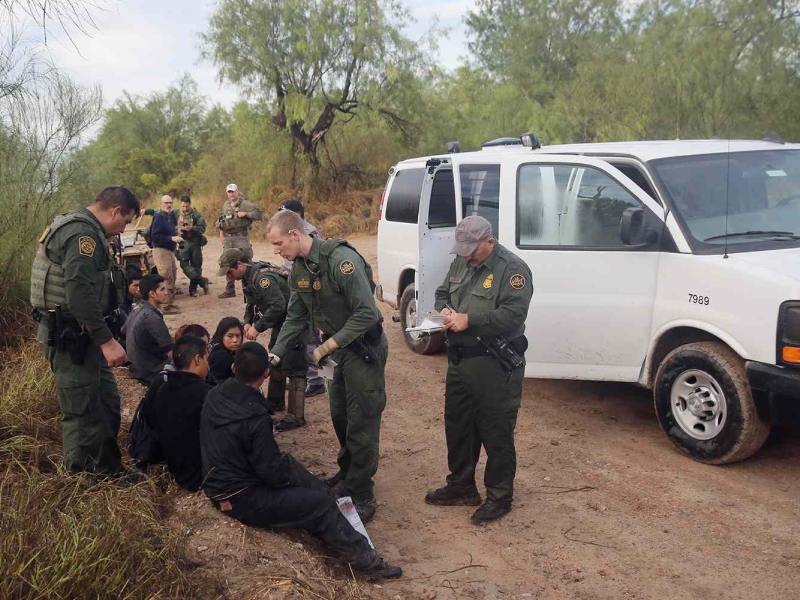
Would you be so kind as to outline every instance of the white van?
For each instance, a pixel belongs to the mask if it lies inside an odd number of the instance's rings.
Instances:
[[[392,168],[383,198],[378,233],[379,298],[399,309],[403,331],[433,309],[435,289],[442,283],[450,263],[455,224],[464,216],[477,213],[491,221],[498,241],[524,259],[532,270],[534,293],[526,323],[526,377],[636,382],[653,390],[656,412],[663,429],[682,452],[702,462],[721,464],[744,459],[758,450],[769,434],[771,394],[800,398],[800,145],[761,141],[704,140],[566,145],[536,148],[535,136],[522,136],[534,142],[527,146],[514,139],[503,139],[479,151],[405,160]],[[423,337],[405,333],[408,345],[418,353],[432,353],[443,347],[441,335]]]

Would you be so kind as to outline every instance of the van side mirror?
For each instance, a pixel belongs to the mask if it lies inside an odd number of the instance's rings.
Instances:
[[[645,227],[644,223],[645,209],[640,207],[631,207],[624,210],[620,222],[620,239],[624,245],[632,247],[646,247],[655,244],[658,240],[658,235],[656,231]]]

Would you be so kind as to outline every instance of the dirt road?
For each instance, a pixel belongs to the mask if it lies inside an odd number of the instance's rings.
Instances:
[[[790,599],[800,597],[800,527],[797,502],[800,476],[800,434],[787,431],[747,462],[726,467],[710,467],[690,461],[673,450],[656,422],[649,393],[629,385],[526,379],[516,435],[518,459],[514,509],[503,521],[480,528],[469,523],[470,507],[431,507],[422,502],[426,491],[442,484],[447,471],[443,418],[445,356],[418,357],[405,347],[398,325],[391,323],[391,308],[382,304],[391,347],[387,373],[388,404],[383,419],[381,462],[376,481],[379,512],[367,529],[385,558],[404,566],[404,578],[383,584],[377,592],[392,598],[493,598],[602,599],[641,598]],[[308,428],[278,435],[278,442],[317,472],[334,473],[337,445],[329,421],[326,395],[307,401]],[[213,277],[212,296],[196,298],[178,297],[183,314],[166,317],[171,329],[193,319],[212,329],[221,316],[242,314],[241,298],[217,300],[224,281]],[[198,497],[177,496],[176,501],[199,534],[228,526]],[[232,581],[257,578],[260,561],[229,560],[225,572],[228,597],[240,594]],[[375,237],[351,240],[375,267]],[[208,274],[215,269],[220,245],[214,239],[205,249]],[[256,259],[272,256],[266,244],[256,244]],[[178,285],[185,290],[188,283],[182,275]]]

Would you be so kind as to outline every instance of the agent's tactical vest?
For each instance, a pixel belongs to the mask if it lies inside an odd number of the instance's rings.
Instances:
[[[64,269],[60,262],[62,257],[49,257],[47,249],[48,245],[53,235],[62,227],[75,221],[80,221],[88,225],[94,232],[98,232],[97,225],[89,218],[76,212],[67,214],[58,215],[40,237],[39,244],[32,266],[31,287],[31,305],[43,312],[54,309],[57,304],[61,305],[64,315],[70,316],[66,295]],[[103,279],[103,284],[100,293],[100,303],[103,314],[107,314],[111,308],[111,300],[108,287],[111,279],[111,275],[108,269],[112,261],[105,243],[94,251],[103,253],[106,262],[104,268],[107,272]],[[118,268],[115,280],[121,273]],[[105,239],[103,234],[99,231],[101,239]]]

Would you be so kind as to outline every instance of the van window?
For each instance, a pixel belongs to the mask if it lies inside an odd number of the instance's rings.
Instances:
[[[462,200],[462,216],[478,215],[484,217],[491,223],[493,234],[497,236],[498,230],[500,165],[460,165],[460,180]]]
[[[415,169],[398,170],[395,174],[386,203],[386,220],[390,221],[416,224],[418,220],[419,204],[425,169],[420,167]]]
[[[607,174],[594,168],[564,165],[558,166],[523,165],[519,170],[517,199],[518,221],[517,246],[560,246],[606,248],[625,248],[619,236],[620,220],[625,209],[632,207],[643,207],[640,201]]]
[[[456,213],[455,194],[453,172],[450,170],[440,170],[435,174],[432,186],[428,219],[428,228],[454,227],[456,224]]]

